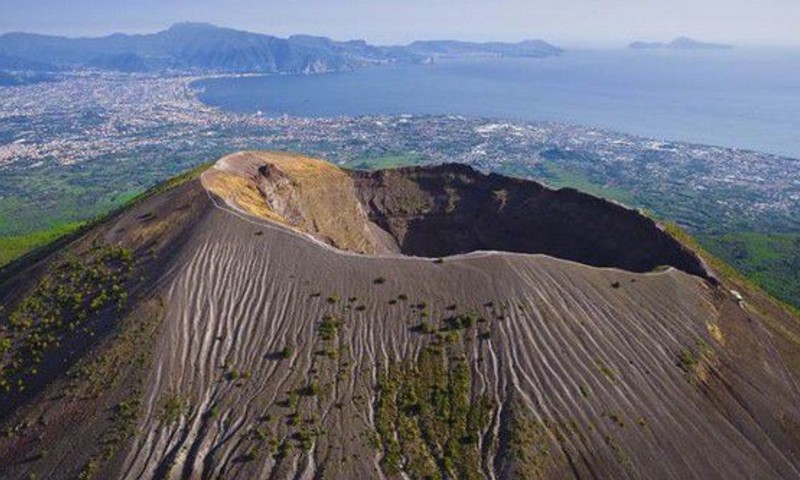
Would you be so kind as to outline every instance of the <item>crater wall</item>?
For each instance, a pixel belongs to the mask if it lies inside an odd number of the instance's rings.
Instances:
[[[359,171],[351,172],[360,202],[365,206],[370,220],[389,233],[396,241],[402,253],[416,256],[439,257],[479,250],[493,250],[526,253],[539,253],[600,267],[615,267],[636,272],[649,271],[660,266],[671,266],[701,277],[708,277],[701,260],[666,233],[652,220],[629,208],[571,189],[554,190],[535,182],[492,174],[486,175],[461,164],[446,164],[432,167],[417,167],[369,172]]]

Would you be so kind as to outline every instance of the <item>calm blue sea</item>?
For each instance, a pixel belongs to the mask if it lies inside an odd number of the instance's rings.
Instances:
[[[531,121],[545,120],[600,127],[651,137],[749,149],[800,157],[800,49],[736,49],[728,51],[571,51],[560,57],[544,59],[494,59],[442,60],[430,66],[395,66],[368,68],[354,72],[309,76],[276,76],[208,79],[197,82],[202,102],[230,111],[315,117],[379,114],[457,114]]]

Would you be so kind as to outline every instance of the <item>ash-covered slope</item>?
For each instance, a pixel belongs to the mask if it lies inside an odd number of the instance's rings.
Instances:
[[[484,176],[456,165],[375,173],[345,172],[325,163],[295,156],[248,153],[227,157],[196,179],[141,200],[53,253],[12,265],[0,278],[3,313],[3,378],[10,386],[0,405],[5,436],[0,441],[0,476],[8,478],[260,478],[795,478],[800,474],[795,319],[779,311],[739,306],[723,284],[709,281],[697,258],[633,212],[569,191],[549,191],[529,182]],[[572,262],[532,252],[554,253],[535,219],[563,237]],[[595,238],[599,247],[620,257],[592,256],[585,245]],[[594,218],[585,236],[570,220]],[[649,264],[683,266],[697,276],[673,267],[644,273]],[[438,220],[454,238],[450,243],[433,227]],[[496,250],[505,246],[518,252],[465,252],[473,248]],[[650,241],[650,255],[642,254],[635,241]],[[605,262],[620,268],[598,268],[577,262]],[[402,255],[457,254],[442,259]],[[473,225],[491,226],[499,232],[482,232]],[[546,219],[551,208],[562,221]],[[502,231],[520,238],[503,240]]]

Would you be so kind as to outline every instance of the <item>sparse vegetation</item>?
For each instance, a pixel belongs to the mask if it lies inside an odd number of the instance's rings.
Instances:
[[[163,424],[168,425],[176,423],[186,412],[188,404],[178,393],[170,393],[163,400],[161,408],[160,419]]]
[[[697,357],[695,355],[692,351],[686,349],[679,351],[677,358],[677,364],[684,372],[688,374],[693,373],[698,363]]]
[[[336,336],[341,325],[341,320],[337,317],[331,314],[324,314],[322,321],[318,325],[318,333],[320,337],[324,340],[332,340]]]
[[[704,380],[710,361],[713,359],[714,353],[710,346],[701,339],[697,339],[693,348],[685,348],[679,351],[676,356],[676,364],[683,372],[691,383],[696,383]]]
[[[297,445],[300,449],[300,450],[305,452],[310,451],[313,443],[313,437],[312,433],[304,429],[301,429],[294,433],[293,437],[297,443]]]
[[[92,455],[80,474],[85,478],[90,478],[96,475],[103,463],[109,461],[119,450],[124,443],[135,434],[136,421],[141,409],[141,399],[147,375],[153,340],[160,324],[163,312],[163,305],[160,301],[152,300],[144,304],[147,316],[143,318],[126,318],[121,326],[122,332],[107,348],[77,364],[69,373],[73,380],[64,393],[76,396],[85,395],[96,397],[122,383],[127,396],[111,409],[112,415],[111,424],[102,435],[97,451]]]
[[[476,322],[476,316],[470,312],[465,314],[461,314],[448,317],[445,320],[445,324],[448,329],[453,330],[458,330],[471,328]]]
[[[606,435],[604,439],[606,444],[611,450],[617,463],[625,470],[629,470],[632,466],[631,460],[627,454],[624,450],[612,436]]]
[[[318,384],[314,381],[310,381],[308,384],[298,390],[298,394],[304,396],[313,397],[311,396],[316,396],[320,393],[320,388]]]
[[[529,479],[547,478],[547,472],[553,461],[548,436],[548,427],[542,423],[529,419],[521,411],[513,413],[505,429],[507,433],[506,447],[508,451],[506,458],[512,465],[512,478]]]
[[[86,464],[80,472],[78,476],[78,480],[89,480],[95,477],[95,476],[99,471],[101,464],[95,459],[90,459]]]
[[[615,372],[610,368],[606,365],[600,364],[598,368],[603,375],[613,382],[617,382],[617,376]]]
[[[7,328],[0,341],[0,389],[8,394],[13,389],[22,392],[26,387],[26,380],[38,374],[38,366],[49,352],[58,349],[67,338],[75,339],[79,336],[91,336],[95,333],[88,326],[91,320],[112,307],[119,311],[123,309],[128,299],[127,285],[134,268],[132,252],[125,248],[96,245],[80,258],[70,256],[56,265],[16,307],[8,313],[6,324]]]
[[[412,328],[412,331],[419,333],[426,334],[430,334],[435,332],[435,328],[432,324],[422,321]]]
[[[478,439],[486,429],[494,407],[493,401],[487,397],[472,398],[470,393],[471,377],[470,370],[463,356],[457,353],[456,346],[442,348],[432,345],[423,350],[416,359],[390,365],[379,374],[375,419],[380,447],[383,453],[381,464],[388,474],[404,472],[413,478],[481,478],[481,455],[477,448]]]

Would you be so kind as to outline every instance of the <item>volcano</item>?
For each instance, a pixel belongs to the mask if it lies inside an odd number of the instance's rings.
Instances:
[[[165,183],[84,230],[14,262],[0,271],[0,427],[0,475],[4,478],[434,478],[554,478],[800,478],[800,324],[796,316],[660,224],[634,210],[570,189],[554,190],[532,181],[482,173],[458,164],[353,172],[320,160],[284,153],[240,152]]]

